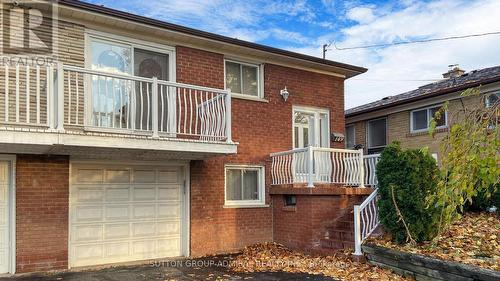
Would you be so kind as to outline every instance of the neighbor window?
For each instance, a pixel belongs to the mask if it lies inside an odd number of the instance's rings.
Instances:
[[[382,119],[371,120],[367,122],[367,134],[368,148],[378,148],[385,147],[387,143],[387,129],[386,118],[380,118]]]
[[[226,179],[225,202],[226,205],[264,205],[264,167],[260,166],[226,166],[226,170],[225,175]]]
[[[249,64],[226,60],[225,63],[225,69],[226,89],[230,89],[232,93],[245,95],[257,97],[261,97],[260,92],[260,76],[259,71],[260,67],[257,65]]]
[[[350,149],[354,148],[355,144],[355,126],[353,125],[348,125],[345,130],[346,134],[345,139],[346,148]]]
[[[435,113],[440,110],[441,106],[434,106],[432,107],[415,110],[410,113],[410,120],[411,132],[416,132],[425,131],[429,129],[429,124],[432,118],[434,118]],[[444,114],[441,114],[440,118],[436,120],[437,124],[436,123],[436,128],[445,128],[447,125],[447,114],[445,111]]]
[[[497,103],[500,102],[500,92],[496,92],[498,93],[493,93],[486,96],[485,100],[485,104],[488,108],[493,106]]]

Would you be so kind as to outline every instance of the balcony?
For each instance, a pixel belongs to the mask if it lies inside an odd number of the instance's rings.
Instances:
[[[172,153],[187,152],[193,153],[190,158],[202,158],[214,154],[236,153],[236,146],[231,139],[231,95],[229,91],[166,81],[150,78],[96,71],[84,68],[58,64],[57,66],[33,67],[16,65],[12,67],[4,66],[0,69],[0,149],[5,152],[15,147],[16,153],[69,153],[76,148],[85,155],[85,148],[149,151],[162,151]]]
[[[318,186],[322,187],[349,188],[353,193],[360,194],[370,194],[373,189],[368,187],[375,187],[377,183],[375,173],[375,167],[378,160],[378,155],[363,155],[363,150],[355,150],[313,147],[310,146],[305,148],[301,148],[270,154],[272,162],[271,166],[272,186],[278,186],[305,187],[312,188]],[[289,190],[284,189],[284,193],[289,192]]]

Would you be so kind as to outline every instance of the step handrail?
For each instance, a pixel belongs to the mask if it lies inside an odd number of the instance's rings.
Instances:
[[[378,209],[377,205],[378,197],[378,189],[376,189],[359,205],[354,205],[354,238],[355,248],[354,255],[362,255],[361,246],[364,240],[370,236],[380,223]]]

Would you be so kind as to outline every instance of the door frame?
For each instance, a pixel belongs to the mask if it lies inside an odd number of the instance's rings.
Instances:
[[[320,130],[321,130],[320,126],[319,121],[317,121],[320,114],[326,114],[327,118],[326,131],[326,147],[329,147],[331,139],[330,134],[330,111],[328,108],[324,108],[304,106],[298,106],[294,105],[292,108],[291,118],[292,124],[292,148],[295,148],[295,120],[294,115],[296,111],[298,111],[313,114],[315,121],[313,125],[314,127],[313,133],[314,131],[315,136],[313,136],[314,140],[313,141],[314,143],[310,143],[309,146],[320,146],[321,142],[319,135]],[[316,141],[319,141],[319,145],[314,144]],[[311,134],[311,132],[308,133]]]
[[[114,160],[104,160],[86,159],[77,157],[75,158],[70,158],[69,169],[69,188],[68,195],[69,199],[68,206],[68,240],[67,244],[68,250],[68,269],[72,268],[71,265],[71,212],[71,207],[72,173],[73,165],[83,164],[110,165],[125,165],[135,166],[139,165],[154,166],[166,166],[181,167],[181,176],[185,179],[181,186],[182,195],[181,212],[182,217],[181,222],[181,255],[185,257],[190,257],[190,225],[191,221],[190,216],[190,195],[191,185],[190,180],[191,176],[190,171],[190,161],[176,160],[161,160],[163,161],[155,160],[148,161],[132,160],[127,160],[126,164],[122,161]]]
[[[9,226],[9,260],[8,258],[9,266],[8,265],[9,270],[7,273],[14,274],[16,270],[16,206],[16,187],[15,189],[16,181],[16,155],[4,154],[0,154],[0,160],[9,162],[9,183],[8,194],[7,198],[9,205],[9,218],[8,222]]]

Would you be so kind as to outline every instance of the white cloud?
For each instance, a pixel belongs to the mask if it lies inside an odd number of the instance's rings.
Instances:
[[[368,23],[374,20],[375,16],[373,12],[373,9],[369,7],[355,7],[353,8],[348,10],[346,15],[348,19],[356,21],[360,23]]]

